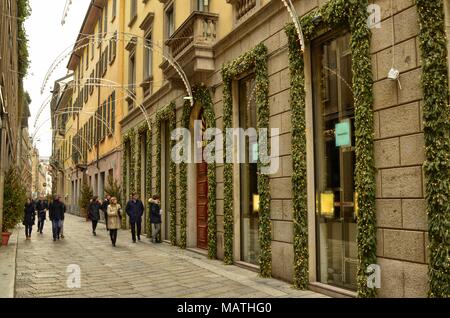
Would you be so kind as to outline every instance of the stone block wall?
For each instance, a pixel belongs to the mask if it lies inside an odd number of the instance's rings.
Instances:
[[[418,40],[419,27],[417,20],[417,10],[412,0],[393,1],[393,16],[391,13],[390,0],[377,0],[372,2],[381,7],[382,17],[381,28],[373,29],[371,48],[374,74],[375,146],[375,163],[377,170],[377,190],[376,201],[378,246],[377,251],[378,263],[381,267],[381,288],[378,294],[382,297],[425,297],[427,290],[427,217],[425,209],[425,199],[424,177],[422,167],[424,160],[424,140],[422,120],[422,91],[420,85],[421,69],[420,50]],[[388,72],[392,66],[399,70],[401,89],[398,83],[387,78]]]

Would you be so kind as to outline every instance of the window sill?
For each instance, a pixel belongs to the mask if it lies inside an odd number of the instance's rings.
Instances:
[[[144,80],[140,85],[140,87],[145,88],[143,89],[150,87],[151,85],[152,80],[153,82],[153,76],[150,76],[145,79]]]

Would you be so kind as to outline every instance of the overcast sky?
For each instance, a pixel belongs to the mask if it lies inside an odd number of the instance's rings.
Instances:
[[[41,96],[41,88],[46,74],[55,59],[64,51],[69,47],[73,47],[89,4],[91,0],[72,0],[64,26],[61,23],[66,1],[67,0],[30,0],[32,13],[26,24],[26,28],[29,40],[29,50],[31,63],[28,76],[25,79],[24,86],[31,96],[32,102],[30,106],[31,116],[29,122],[30,135],[41,126],[42,126],[36,134],[35,143],[41,156],[51,156],[51,139],[50,104],[47,105],[38,120],[35,128],[35,121],[39,110],[42,104],[49,96],[55,80],[64,76],[67,74],[66,66],[68,62],[68,57],[60,64],[52,74],[46,86],[43,94]]]

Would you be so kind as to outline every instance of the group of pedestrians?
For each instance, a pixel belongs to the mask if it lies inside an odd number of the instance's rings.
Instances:
[[[24,210],[23,226],[25,225],[26,240],[30,240],[33,226],[37,215],[38,219],[37,230],[39,234],[43,234],[44,224],[48,214],[52,224],[53,241],[64,239],[63,228],[64,230],[64,218],[66,210],[66,205],[61,201],[61,197],[57,195],[50,204],[42,195],[35,202],[30,198],[27,199]],[[88,217],[91,221],[92,227],[92,233],[95,237],[98,223],[101,218],[100,213],[103,212],[107,231],[109,231],[111,242],[114,247],[116,246],[118,229],[121,227],[122,219],[122,209],[116,198],[109,195],[102,201],[95,195],[90,201],[88,208]],[[132,242],[135,243],[141,240],[142,217],[144,213],[144,204],[138,197],[137,193],[133,193],[126,205],[125,211],[128,216],[131,230]],[[154,195],[149,200],[149,204],[148,208],[150,216],[150,220],[153,227],[151,242],[155,243],[162,243],[158,236],[161,230],[161,209],[160,196]]]
[[[45,222],[47,218],[47,212],[52,223],[52,232],[54,241],[64,238],[63,230],[64,218],[66,207],[62,201],[60,196],[55,196],[52,202],[50,203],[41,195],[35,202],[32,198],[28,198],[24,208],[23,224],[25,227],[26,240],[30,240],[33,226],[35,225],[37,214],[38,220],[38,233],[42,235]]]
[[[121,227],[122,213],[122,209],[116,197],[107,196],[103,202],[95,195],[91,200],[88,209],[88,216],[91,221],[92,227],[92,234],[96,236],[96,230],[98,222],[100,219],[100,210],[104,213],[105,222],[107,231],[109,231],[111,242],[114,247],[116,246],[117,236],[118,229]],[[141,240],[142,218],[144,211],[144,205],[136,193],[133,193],[126,205],[125,211],[128,216],[131,231],[132,241],[134,243]],[[161,229],[161,218],[160,199],[158,195],[154,195],[149,201],[149,210],[151,222],[153,226],[152,242],[157,243],[162,242],[158,239],[158,235]]]

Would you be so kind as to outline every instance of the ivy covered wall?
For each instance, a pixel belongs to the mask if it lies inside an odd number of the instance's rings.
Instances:
[[[375,289],[368,288],[367,281],[368,275],[366,271],[369,264],[376,264],[376,233],[374,145],[372,73],[370,50],[371,33],[367,25],[368,12],[367,11],[368,1],[355,1],[331,0],[324,5],[303,17],[301,22],[305,40],[308,41],[314,38],[319,28],[334,29],[345,27],[349,28],[351,32],[352,68],[352,78],[355,107],[355,133],[356,145],[355,190],[358,194],[358,203],[359,211],[357,221],[358,268],[357,285],[359,297],[373,297],[377,294]],[[306,289],[309,281],[308,268],[308,236],[306,182],[306,146],[304,56],[300,50],[297,33],[292,23],[285,28],[289,41],[289,59],[291,74],[291,100],[293,135],[293,159],[294,173],[292,178],[294,202],[294,284],[297,288]],[[314,22],[316,17],[322,17],[319,25]]]
[[[268,90],[269,86],[267,62],[267,47],[263,44],[259,44],[253,49],[229,63],[223,65],[222,70],[222,77],[224,85],[223,94],[223,115],[224,129],[233,128],[232,117],[232,82],[237,76],[249,71],[254,71],[256,84],[255,91],[255,95],[257,111],[257,128],[269,128],[269,105]],[[260,172],[263,164],[258,158],[258,192],[260,196],[259,225],[259,241],[260,247],[259,268],[261,277],[270,277],[272,273],[271,235],[270,202],[269,176]],[[233,205],[234,201],[233,192],[233,163],[226,163],[226,151],[224,157],[224,260],[225,264],[233,264],[233,224],[234,212]],[[226,144],[226,137],[224,143],[224,150],[231,146]]]
[[[217,256],[217,227],[216,204],[216,163],[208,163],[208,173],[207,177],[208,181],[208,257],[214,260]],[[187,232],[186,234],[187,219],[187,164],[183,162],[180,165],[180,206],[180,242],[179,246],[182,248],[186,248]],[[213,104],[211,97],[207,88],[203,86],[195,86],[193,90],[194,103],[200,103],[203,109],[203,113],[206,121],[206,128],[215,128],[216,126]],[[185,128],[189,129],[190,120],[192,109],[190,102],[185,102],[183,109],[181,126]]]

